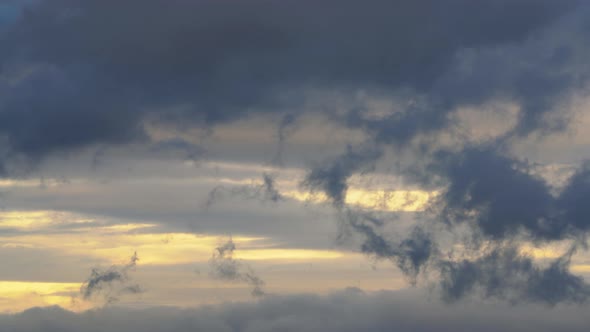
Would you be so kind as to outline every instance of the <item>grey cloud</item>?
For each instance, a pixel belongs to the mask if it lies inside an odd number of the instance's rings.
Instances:
[[[225,196],[232,198],[238,197],[246,199],[258,199],[263,202],[268,201],[275,203],[284,199],[283,195],[278,190],[275,185],[275,179],[273,175],[264,172],[262,175],[262,184],[240,185],[228,187],[222,185],[214,187],[209,193],[207,199],[204,205],[205,208],[209,208]]]
[[[438,132],[454,126],[448,115],[461,106],[472,107],[495,101],[514,102],[520,107],[517,122],[514,128],[507,133],[505,137],[525,137],[534,132],[545,134],[566,129],[570,119],[561,110],[576,91],[585,94],[589,75],[586,59],[589,51],[583,41],[587,39],[588,28],[584,25],[589,13],[589,7],[584,5],[578,8],[576,12],[561,18],[554,26],[534,32],[523,43],[510,43],[502,47],[495,46],[463,49],[458,52],[445,72],[436,78],[430,87],[413,95],[401,94],[401,99],[409,102],[388,115],[377,119],[365,118],[365,108],[354,109],[347,113],[347,122],[349,126],[363,128],[378,141],[402,146],[418,135]]]
[[[347,149],[345,153],[330,161],[325,164],[318,165],[312,168],[302,183],[303,187],[307,188],[311,191],[319,191],[324,192],[336,207],[342,207],[345,203],[345,199],[348,186],[347,180],[354,174],[358,172],[368,172],[373,168],[376,161],[377,161],[383,152],[379,149],[369,145],[357,147],[347,145]]]
[[[587,170],[584,169],[575,174],[557,198],[552,195],[549,185],[541,178],[532,174],[528,163],[506,155],[496,148],[484,147],[475,147],[456,153],[439,152],[437,162],[433,165],[448,183],[443,199],[443,216],[450,222],[474,221],[478,230],[485,236],[496,239],[502,239],[524,233],[535,240],[546,241],[577,237],[586,233],[590,227],[590,216],[584,204],[578,204],[590,193]]]
[[[381,234],[379,229],[383,225],[383,221],[367,213],[346,209],[343,216],[345,225],[349,225],[356,232],[362,235],[364,238],[361,248],[361,252],[379,259],[388,259],[395,263],[402,272],[409,278],[412,284],[416,284],[416,279],[419,274],[424,271],[426,265],[437,258],[438,254],[438,250],[435,242],[431,235],[418,226],[414,227],[405,238],[397,243],[387,238]]]
[[[235,259],[233,256],[236,249],[235,245],[231,238],[227,242],[216,248],[209,262],[211,267],[210,275],[214,278],[224,281],[237,282],[244,282],[252,287],[251,295],[255,297],[265,296],[263,288],[265,283],[261,278],[257,276],[250,266],[243,262]]]
[[[324,190],[339,203],[335,205],[340,215],[341,222],[363,238],[360,251],[378,259],[390,259],[415,285],[417,276],[421,274],[439,277],[441,295],[449,301],[476,294],[518,302],[526,301],[541,302],[553,305],[560,302],[586,302],[590,288],[582,278],[571,273],[569,268],[572,250],[545,268],[537,266],[532,258],[518,254],[521,241],[529,240],[538,245],[564,240],[572,241],[575,246],[585,245],[590,218],[583,202],[590,194],[587,165],[573,175],[560,193],[555,197],[546,181],[532,173],[530,164],[505,154],[499,146],[466,147],[458,152],[437,151],[431,164],[423,170],[426,181],[440,181],[446,188],[431,209],[432,220],[446,222],[447,230],[455,236],[453,244],[462,244],[467,253],[476,257],[458,260],[444,258],[454,252],[452,247],[439,251],[435,241],[444,234],[426,217],[424,225],[434,231],[428,232],[418,226],[401,240],[392,240],[383,230],[384,221],[369,213],[353,209],[342,203],[346,192],[345,182],[338,182],[340,186],[327,186]],[[345,180],[352,174],[348,172],[324,172],[318,178],[317,183],[334,183],[332,173],[340,175],[336,178]],[[469,234],[463,233],[465,224],[471,226]],[[515,244],[506,248],[507,241]],[[477,258],[488,249],[486,256]]]
[[[140,285],[129,285],[130,278],[129,280],[128,272],[135,267],[139,259],[136,252],[134,253],[129,262],[122,266],[111,266],[108,270],[93,269],[89,278],[80,288],[80,292],[84,300],[89,300],[98,294],[103,294],[106,303],[112,303],[117,301],[119,295],[128,293],[135,294],[143,292],[139,286]]]
[[[20,8],[23,4],[24,1],[10,0],[2,0],[0,3],[0,31],[7,25],[8,25],[18,18]]]
[[[449,261],[442,262],[441,272],[442,276],[440,284],[443,293],[443,298],[448,301],[453,301],[477,292],[486,297],[504,299],[513,302],[531,301],[554,305],[561,302],[583,303],[587,302],[590,295],[590,285],[585,282],[583,278],[570,273],[569,268],[571,257],[575,250],[571,249],[562,256],[553,261],[546,267],[538,267],[531,258],[520,254],[515,247],[497,247],[489,253],[475,260]]]
[[[273,164],[280,166],[284,164],[283,157],[285,146],[289,133],[295,129],[296,125],[296,116],[290,113],[284,115],[281,120],[277,132],[277,136],[278,142],[277,147],[277,151],[272,161]]]
[[[322,206],[303,208],[298,201],[285,199],[278,204],[258,196],[248,199],[243,196],[231,196],[230,192],[221,190],[209,209],[202,209],[212,185],[210,182],[194,184],[188,181],[161,181],[151,182],[149,176],[142,181],[123,179],[106,183],[96,183],[92,181],[79,186],[74,183],[45,189],[34,187],[11,190],[1,202],[7,209],[24,210],[47,210],[70,211],[83,214],[85,218],[96,220],[95,224],[88,224],[84,227],[101,227],[116,224],[139,223],[153,223],[159,226],[139,231],[156,232],[192,232],[212,234],[236,234],[271,238],[286,246],[324,249],[332,247],[334,235],[334,226],[330,208]],[[39,230],[14,230],[14,235],[36,233],[69,233],[81,224],[67,222],[62,225],[57,225]],[[244,177],[257,176],[257,171],[243,176]],[[261,188],[262,180],[255,185]],[[182,175],[193,178],[194,174]],[[223,188],[231,191],[228,185]],[[10,230],[4,229],[5,235]],[[83,190],[85,194],[79,194]]]
[[[350,148],[341,156],[311,169],[302,185],[313,191],[322,190],[342,213],[350,176],[370,170],[383,153],[384,145],[403,146],[422,133],[432,133],[452,126],[448,115],[459,106],[480,105],[489,101],[506,100],[520,104],[519,122],[506,138],[526,136],[535,131],[562,129],[562,121],[551,121],[546,118],[570,93],[585,86],[588,76],[585,44],[588,29],[579,24],[587,19],[588,5],[577,1],[492,0],[486,1],[455,0],[345,1],[231,1],[231,5],[208,0],[189,2],[177,0],[163,4],[159,1],[88,1],[58,0],[40,1],[28,7],[14,24],[2,30],[0,58],[0,133],[5,150],[1,160],[23,157],[36,160],[51,152],[74,149],[93,144],[120,144],[149,139],[143,127],[144,122],[171,123],[181,128],[191,125],[211,126],[263,112],[290,113],[304,105],[306,89],[351,91],[376,89],[391,98],[402,97],[405,105],[378,118],[369,117],[363,107],[342,110],[320,109],[350,127],[363,129],[370,139],[365,146]],[[443,193],[443,215],[452,226],[468,219],[485,236],[497,241],[524,233],[535,241],[551,241],[586,234],[589,224],[583,202],[588,192],[586,171],[578,172],[557,199],[551,195],[545,183],[524,170],[522,164],[491,149],[469,148],[458,153],[439,152],[424,178],[442,177],[448,189]],[[361,250],[379,257],[393,257],[397,265],[414,276],[431,258],[435,245],[428,235],[418,230],[397,244],[389,242],[375,230],[379,225],[367,219],[350,224],[367,239]],[[271,177],[263,177],[264,185],[239,192],[274,201],[281,199]],[[121,279],[123,274],[110,271],[94,276],[98,283]],[[556,276],[572,282],[566,264],[557,269]],[[190,149],[184,142],[171,141],[161,146]],[[286,116],[279,129],[279,140],[290,120]],[[256,277],[240,277],[256,286]],[[545,275],[532,268],[533,276]]]
[[[277,202],[283,199],[283,198],[282,194],[278,191],[275,185],[275,181],[274,177],[267,173],[263,173],[262,178],[263,176],[263,187],[262,185],[263,193],[263,199],[268,200],[273,202]]]
[[[23,10],[19,19],[2,33],[0,96],[0,132],[5,135],[10,155],[23,155],[30,159],[37,159],[50,152],[71,149],[95,143],[114,144],[146,139],[141,123],[145,121],[161,121],[184,125],[191,122],[209,125],[236,119],[260,110],[281,112],[302,105],[304,88],[410,90],[419,95],[449,96],[450,101],[434,99],[425,111],[410,111],[400,119],[393,117],[381,123],[357,120],[348,123],[372,131],[378,137],[410,138],[418,131],[444,127],[444,114],[451,104],[461,104],[473,96],[463,96],[461,89],[443,91],[436,83],[453,65],[459,51],[523,42],[532,33],[550,24],[574,7],[576,1],[486,1],[476,4],[466,0],[458,0],[442,3],[438,1],[342,1],[283,1],[279,4],[263,0],[234,1],[229,5],[207,0],[192,2],[178,0],[164,6],[158,1],[36,1]],[[489,86],[479,99],[485,100],[514,89],[509,84]],[[535,91],[514,91],[524,103],[533,104],[541,96]],[[543,88],[559,89],[563,83],[550,81]]]
[[[205,154],[205,149],[202,147],[179,138],[175,138],[158,142],[153,145],[151,149],[154,152],[159,153],[157,152],[163,153],[174,156],[174,153],[178,153],[188,160],[196,160],[201,158]]]
[[[441,295],[449,301],[476,294],[515,302],[532,301],[554,305],[561,302],[585,303],[590,293],[590,287],[583,278],[570,273],[570,260],[577,248],[586,249],[586,239],[588,234],[590,215],[582,202],[589,194],[587,165],[583,167],[570,178],[560,193],[555,194],[544,180],[533,173],[531,164],[506,154],[500,146],[479,146],[466,148],[457,152],[437,151],[425,175],[429,181],[438,176],[446,188],[433,207],[434,218],[445,222],[450,232],[458,236],[455,241],[463,245],[467,252],[477,258],[449,259],[440,254],[424,256],[429,266],[436,266],[440,274]],[[530,240],[535,246],[567,240],[574,244],[572,249],[546,267],[540,266],[533,258],[519,254],[522,241]],[[461,237],[461,225],[470,225],[471,238]],[[369,241],[376,250],[390,244],[377,241]],[[368,239],[381,240],[379,237],[372,236]],[[365,225],[362,231],[370,235]],[[414,246],[421,243],[413,241]],[[452,249],[446,254],[452,254]]]
[[[279,297],[268,297],[254,303],[240,303],[194,309],[166,308],[156,308],[137,310],[114,307],[78,313],[69,312],[56,307],[31,309],[17,315],[0,315],[0,330],[22,332],[125,331],[129,332],[194,331],[241,331],[245,332],[286,331],[323,331],[327,332],[380,331],[415,331],[419,332],[448,331],[490,331],[525,332],[562,331],[571,332],[587,330],[587,307],[558,307],[551,310],[536,306],[502,307],[493,304],[479,303],[444,305],[440,303],[417,300],[417,294],[399,292],[367,294],[352,289],[327,296],[299,295]]]
[[[564,189],[560,194],[557,200],[556,205],[560,212],[561,216],[566,222],[572,231],[573,232],[580,231],[587,232],[590,228],[590,209],[586,201],[590,195],[590,171],[589,164],[585,163],[570,179]]]

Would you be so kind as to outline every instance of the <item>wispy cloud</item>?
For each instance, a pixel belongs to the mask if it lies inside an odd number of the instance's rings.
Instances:
[[[98,295],[102,295],[104,297],[105,303],[109,304],[118,301],[118,296],[125,294],[137,294],[143,292],[140,286],[136,284],[130,284],[131,280],[128,273],[135,268],[139,258],[135,252],[127,264],[120,266],[112,266],[106,270],[102,270],[97,268],[93,269],[90,276],[80,288],[80,293],[84,300],[90,300]]]
[[[211,272],[212,277],[220,280],[234,282],[243,282],[252,287],[251,294],[255,297],[265,296],[263,288],[265,283],[253,270],[249,265],[244,262],[234,258],[234,253],[236,247],[231,237],[227,242],[217,247],[210,260]]]

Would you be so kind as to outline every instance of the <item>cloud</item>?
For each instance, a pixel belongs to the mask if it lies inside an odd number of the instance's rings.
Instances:
[[[295,114],[285,114],[280,121],[279,126],[277,132],[277,137],[278,141],[276,154],[273,158],[272,163],[278,166],[283,166],[283,155],[285,147],[286,142],[289,134],[295,129],[297,120]]]
[[[34,1],[22,10],[17,20],[2,32],[0,41],[5,46],[0,53],[0,132],[5,138],[6,159],[22,156],[32,161],[55,151],[66,151],[93,144],[115,145],[149,139],[143,127],[146,122],[170,123],[182,127],[190,123],[208,126],[249,116],[253,112],[288,114],[305,105],[305,90],[379,89],[395,95],[408,90],[408,100],[425,99],[424,107],[413,107],[379,121],[365,119],[354,110],[348,110],[347,125],[363,128],[382,141],[406,141],[419,132],[444,128],[447,124],[445,116],[455,105],[480,102],[506,95],[525,104],[521,128],[536,127],[536,120],[573,81],[566,79],[573,49],[569,48],[555,55],[555,71],[547,69],[543,58],[523,68],[510,56],[490,55],[484,50],[523,44],[529,36],[549,26],[575,8],[576,1],[484,1],[477,4],[467,0],[458,0],[445,3],[431,0],[365,1],[283,1],[278,5],[264,0],[234,1],[229,5],[207,0],[189,2],[178,0],[164,7],[159,1],[84,1]],[[452,73],[457,68],[464,68],[466,60],[479,65],[468,72]],[[490,73],[495,75],[483,85],[481,77]],[[472,51],[471,59],[462,59],[462,53]]]
[[[258,199],[263,202],[268,201],[275,203],[284,199],[283,195],[278,190],[275,185],[275,178],[272,174],[264,173],[262,175],[262,183],[258,184],[244,185],[233,186],[229,188],[221,185],[214,188],[209,192],[207,199],[203,206],[207,209],[210,208],[215,202],[221,199],[225,196],[236,197],[240,197],[246,199]]]
[[[431,167],[438,168],[449,185],[443,195],[443,216],[452,223],[473,221],[477,229],[485,236],[496,239],[509,238],[523,233],[535,240],[546,241],[574,238],[587,233],[590,226],[588,212],[580,202],[581,197],[588,197],[589,190],[587,166],[583,168],[570,178],[566,186],[557,198],[552,195],[550,186],[541,178],[532,173],[530,164],[504,154],[496,148],[482,147],[475,147],[453,154],[439,151],[439,158]]]
[[[530,301],[554,305],[561,302],[583,303],[587,302],[590,295],[590,285],[584,282],[584,279],[569,272],[570,261],[575,249],[571,249],[562,256],[551,262],[548,266],[543,268],[536,266],[531,258],[520,254],[516,248],[510,247],[495,248],[489,253],[472,261],[467,260],[442,262],[441,270],[442,274],[440,285],[442,290],[443,298],[448,301],[453,301],[478,291],[485,297],[505,299],[514,302]]]
[[[226,243],[216,248],[209,262],[211,267],[211,271],[210,274],[213,278],[224,281],[237,282],[244,282],[252,287],[251,295],[255,297],[265,296],[265,293],[263,287],[265,283],[261,278],[257,276],[250,266],[243,262],[235,259],[233,256],[236,249],[235,245],[231,238]]]
[[[348,225],[365,238],[360,250],[372,256],[390,259],[414,280],[427,264],[440,262],[436,234],[419,227],[395,243],[383,236],[378,219],[354,213],[345,204],[350,176],[372,171],[387,152],[416,149],[417,160],[408,166],[420,180],[414,185],[440,185],[443,193],[432,220],[446,222],[452,233],[468,223],[475,238],[481,236],[496,249],[490,257],[442,264],[443,283],[458,289],[489,288],[488,271],[522,275],[534,285],[546,286],[545,277],[580,291],[586,286],[568,271],[569,257],[557,261],[546,270],[535,267],[530,260],[502,250],[506,241],[527,240],[542,244],[564,239],[581,242],[590,227],[585,200],[590,193],[587,170],[582,168],[556,197],[545,182],[527,169],[530,164],[504,152],[506,145],[533,134],[545,134],[567,128],[567,118],[560,109],[573,95],[587,88],[588,72],[587,25],[588,5],[578,1],[501,0],[471,1],[401,0],[395,1],[375,0],[273,1],[261,0],[221,2],[212,0],[191,1],[173,0],[165,4],[155,0],[37,1],[23,8],[19,17],[0,31],[0,154],[0,176],[13,176],[50,154],[100,144],[105,146],[151,142],[148,124],[186,129],[199,126],[207,129],[259,113],[282,117],[278,130],[279,152],[284,144],[285,135],[300,112],[319,112],[343,126],[362,130],[367,139],[361,146],[348,146],[345,153],[311,169],[302,184],[307,190],[325,192],[338,212],[346,215]],[[489,146],[474,146],[464,139],[447,151],[437,137],[454,129],[453,114],[459,107],[476,107],[493,102],[516,103],[518,111],[516,124]],[[255,274],[244,272],[232,256],[234,247],[230,240],[227,248],[222,245],[211,261],[220,278],[250,283],[256,289],[262,282]],[[271,175],[263,174],[262,184],[229,189],[219,187],[210,192],[208,206],[222,193],[278,201],[282,199]],[[341,106],[330,97],[333,90],[338,96],[366,92],[381,95],[396,105],[383,109],[364,103]],[[126,280],[126,267],[93,272],[83,293],[89,297],[102,286]],[[200,157],[201,147],[187,141],[174,138],[154,144],[156,150],[183,150],[190,158]],[[551,304],[571,298],[569,291],[538,297]],[[525,299],[538,299],[536,289],[514,294]],[[513,290],[513,285],[500,283],[497,295]],[[431,141],[416,141],[426,135]]]
[[[56,307],[30,309],[20,314],[0,316],[0,330],[20,332],[87,331],[93,332],[104,331],[151,332],[201,330],[214,332],[239,331],[324,331],[328,332],[367,331],[491,331],[525,332],[560,331],[573,332],[587,330],[586,307],[563,307],[550,310],[536,306],[502,307],[493,304],[473,303],[466,305],[447,305],[436,302],[428,302],[415,299],[421,295],[409,293],[386,293],[364,294],[357,290],[352,289],[327,296],[299,295],[279,297],[268,297],[254,303],[239,303],[195,309],[157,308],[138,310],[111,307],[79,313],[68,312]]]
[[[129,285],[129,280],[128,272],[135,267],[139,259],[136,252],[134,253],[129,262],[122,266],[111,266],[108,270],[93,269],[90,276],[84,284],[80,287],[80,292],[84,300],[90,300],[98,294],[103,294],[106,303],[112,303],[117,301],[119,295],[128,293],[135,294],[140,293],[143,291],[138,284]]]
[[[432,207],[424,214],[418,217],[422,224],[396,240],[391,239],[383,228],[385,221],[369,212],[349,207],[342,201],[346,191],[346,180],[352,175],[354,167],[341,167],[351,163],[336,163],[322,172],[311,173],[315,183],[333,198],[342,225],[364,238],[359,249],[371,257],[391,260],[409,279],[414,286],[419,275],[437,278],[442,297],[449,301],[476,294],[516,302],[540,302],[552,305],[562,302],[586,303],[590,288],[583,278],[570,273],[570,260],[575,251],[571,250],[545,267],[539,266],[538,262],[518,252],[526,241],[539,245],[569,240],[575,248],[585,248],[590,216],[582,201],[590,194],[587,166],[574,173],[559,194],[554,194],[546,182],[532,172],[530,164],[504,153],[501,144],[493,146],[467,147],[458,151],[437,150],[433,154],[430,164],[419,172],[426,183],[438,183],[445,188]],[[453,244],[440,248],[436,241],[445,240],[445,234],[452,234]],[[458,259],[452,255],[456,245],[462,246],[466,257]],[[349,151],[340,158],[347,161],[350,155]],[[439,228],[442,221],[447,228]]]
[[[361,245],[361,251],[370,256],[380,259],[389,259],[409,278],[411,283],[415,286],[417,276],[424,271],[424,266],[434,259],[438,256],[438,251],[431,235],[419,227],[414,227],[408,236],[398,243],[396,243],[382,235],[379,230],[383,224],[382,220],[367,213],[347,209],[342,217],[346,226],[350,226],[354,231],[363,236],[363,242]]]
[[[354,148],[348,144],[346,152],[328,163],[314,167],[310,171],[301,185],[313,192],[319,190],[325,193],[330,199],[335,207],[342,207],[345,202],[345,198],[348,187],[348,179],[354,174],[358,172],[368,172],[373,168],[376,161],[380,157],[382,152],[377,148],[370,146],[363,146]]]

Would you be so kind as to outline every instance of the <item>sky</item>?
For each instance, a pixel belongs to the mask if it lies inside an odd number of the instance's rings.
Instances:
[[[148,331],[587,331],[590,303],[590,161],[590,2],[579,0],[83,0],[0,0],[0,331]]]

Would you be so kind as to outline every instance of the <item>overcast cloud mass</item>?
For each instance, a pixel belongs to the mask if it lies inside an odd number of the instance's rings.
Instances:
[[[587,242],[590,229],[590,111],[590,4],[580,0],[168,0],[0,0],[0,311],[0,331],[452,331],[580,331],[589,329],[590,255]]]

